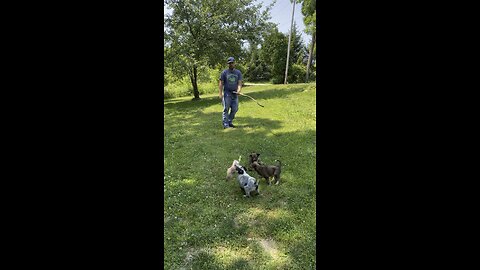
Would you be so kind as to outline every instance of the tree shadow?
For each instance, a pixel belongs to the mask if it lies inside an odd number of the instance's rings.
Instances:
[[[184,101],[184,98],[180,97],[176,97],[178,98],[173,98],[165,99],[163,100],[164,104],[168,104],[177,102],[182,101]]]
[[[201,99],[197,100],[185,99],[181,99],[169,100],[164,102],[164,107],[168,109],[183,109],[187,110],[197,108],[201,108],[211,106],[216,104],[220,104],[221,106],[221,102],[220,97],[217,96],[213,97],[201,97]]]
[[[176,111],[174,115],[168,116],[168,119],[164,119],[164,129],[166,133],[172,130],[181,129],[181,133],[186,133],[196,137],[211,134],[218,134],[221,132],[236,132],[234,133],[243,132],[245,133],[250,132],[255,132],[258,134],[260,128],[264,129],[275,130],[282,127],[281,121],[258,117],[242,116],[235,116],[235,123],[236,127],[232,129],[223,129],[221,117],[221,112],[215,112],[205,113],[200,111],[194,113],[194,118],[192,115],[193,112],[185,110],[187,111]],[[255,130],[249,130],[251,129],[257,129]]]

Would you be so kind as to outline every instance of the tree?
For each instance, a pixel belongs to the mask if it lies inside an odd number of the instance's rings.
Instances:
[[[266,36],[261,48],[260,57],[266,64],[271,72],[272,82],[276,84],[279,83],[283,83],[284,78],[285,74],[285,70],[287,54],[288,36],[278,31],[277,26],[271,28],[269,32]]]
[[[295,23],[293,29],[292,33],[292,36],[290,56],[289,62],[293,63],[291,64],[297,63],[299,59],[303,58],[305,54],[304,48],[304,44],[301,36],[297,28],[296,24]]]
[[[302,13],[304,16],[304,21],[306,28],[305,27],[305,32],[312,35],[311,48],[310,46],[309,57],[307,63],[306,78],[306,82],[308,82],[309,70],[312,61],[312,57],[314,50],[316,38],[316,1],[314,0],[303,0],[302,7]]]
[[[275,26],[271,28],[266,36],[259,53],[260,63],[265,63],[267,68],[271,73],[271,78],[273,83],[283,83],[285,78],[285,71],[287,54],[288,44],[288,34],[284,34],[278,31],[278,28]],[[303,41],[296,26],[294,25],[291,42],[288,67],[289,69],[301,59],[303,59],[305,53]]]
[[[199,66],[207,66],[214,67],[220,63],[224,64],[228,56],[239,56],[242,52],[242,45],[246,43],[258,43],[262,37],[268,25],[267,21],[270,17],[269,12],[275,1],[267,6],[265,10],[261,12],[262,4],[253,5],[254,0],[231,1],[223,0],[165,0],[164,3],[172,10],[172,14],[165,17],[165,45],[169,48],[165,57],[166,64],[179,76],[189,75],[192,84],[195,100],[200,98],[197,84],[198,70]]]
[[[271,76],[269,68],[267,64],[263,60],[260,55],[261,51],[257,44],[251,44],[247,52],[247,56],[246,67],[245,65],[246,70],[244,74],[244,79],[247,81],[254,82],[270,80]]]

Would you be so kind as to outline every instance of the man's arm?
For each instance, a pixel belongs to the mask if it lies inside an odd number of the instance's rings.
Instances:
[[[241,72],[239,71],[238,70],[238,74],[239,76],[238,81],[237,94],[240,94],[241,92],[242,87],[243,83],[243,76]]]
[[[240,80],[238,81],[237,94],[240,94],[242,87],[242,80]]]

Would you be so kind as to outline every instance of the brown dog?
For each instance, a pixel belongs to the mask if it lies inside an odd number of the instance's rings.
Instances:
[[[270,184],[270,177],[274,177],[275,181],[275,184],[278,185],[280,180],[281,168],[281,163],[279,160],[275,160],[279,163],[278,166],[268,165],[262,165],[255,161],[252,164],[253,169],[261,176],[266,179],[266,180],[269,186]]]
[[[250,171],[254,170],[253,169],[252,165],[254,161],[255,163],[256,161],[259,165],[263,165],[259,158],[259,153],[254,152],[249,155],[249,161],[248,168],[246,168]]]

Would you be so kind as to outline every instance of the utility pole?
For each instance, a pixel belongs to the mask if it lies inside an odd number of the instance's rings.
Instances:
[[[293,28],[294,16],[295,4],[296,0],[293,0],[292,18],[291,23],[291,28],[289,38],[287,54],[286,69],[285,73],[285,77],[284,84],[287,84],[287,80],[288,70],[289,59],[290,49],[291,39]]]

